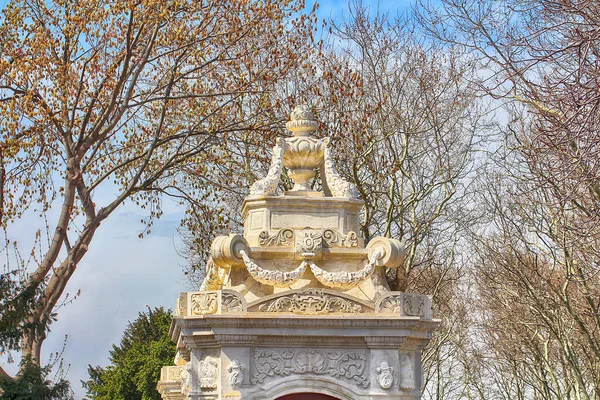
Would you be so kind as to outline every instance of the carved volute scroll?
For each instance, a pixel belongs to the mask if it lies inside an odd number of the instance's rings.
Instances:
[[[260,195],[271,196],[276,194],[283,164],[283,154],[285,143],[281,138],[277,139],[276,145],[273,149],[272,161],[267,176],[255,182],[250,189],[250,195],[253,196]]]

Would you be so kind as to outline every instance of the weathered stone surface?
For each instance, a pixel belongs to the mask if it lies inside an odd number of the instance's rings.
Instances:
[[[273,152],[273,160],[267,176],[253,184],[243,206],[244,234],[217,237],[211,247],[211,257],[207,262],[207,275],[198,292],[182,293],[178,299],[171,337],[178,345],[178,355],[174,366],[163,368],[158,388],[164,399],[225,399],[272,400],[288,394],[311,391],[347,400],[385,399],[420,399],[422,383],[421,353],[440,321],[433,319],[431,298],[426,295],[390,292],[385,279],[384,268],[400,268],[406,254],[397,240],[377,236],[366,245],[360,234],[359,217],[362,203],[353,184],[344,180],[334,167],[328,138],[318,139],[312,135],[319,126],[309,108],[299,106],[292,114],[292,120],[286,125],[295,136],[278,140]],[[284,166],[296,184],[291,191],[278,195],[279,178]],[[308,185],[318,167],[321,171],[323,192],[313,191]]]

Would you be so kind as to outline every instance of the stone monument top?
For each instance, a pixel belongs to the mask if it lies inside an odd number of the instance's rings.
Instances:
[[[420,399],[422,382],[421,352],[439,323],[432,315],[430,296],[390,291],[385,276],[385,268],[401,268],[406,254],[399,241],[391,238],[374,237],[367,244],[360,234],[360,214],[363,203],[354,184],[343,179],[335,169],[329,139],[313,136],[319,125],[309,107],[299,106],[291,114],[291,120],[285,125],[294,135],[277,139],[267,175],[253,184],[242,206],[243,232],[214,238],[206,265],[206,276],[198,291],[180,293],[170,334],[178,349],[175,365],[162,368],[158,389],[164,399],[181,400],[280,400],[299,393],[320,394],[343,400],[402,399]],[[279,183],[285,167],[294,184],[292,190],[281,192]],[[322,190],[313,190],[317,169]]]
[[[318,123],[308,106],[297,106],[291,114],[291,120],[285,125],[295,136],[278,139],[274,148],[271,165],[266,176],[253,184],[243,205],[244,235],[232,235],[216,238],[212,246],[207,276],[200,290],[216,290],[227,287],[244,294],[244,300],[250,304],[266,297],[293,290],[312,288],[342,292],[354,298],[348,304],[355,306],[354,299],[372,303],[389,289],[385,279],[383,267],[396,268],[401,267],[405,252],[397,240],[381,237],[373,238],[366,247],[359,233],[359,214],[363,203],[354,184],[343,179],[337,172],[331,155],[329,138],[317,138],[312,134],[318,129]],[[285,166],[295,186],[290,190],[278,195],[281,174]],[[320,172],[322,191],[313,190],[310,186],[318,168]],[[258,309],[268,309],[271,304],[258,304]]]

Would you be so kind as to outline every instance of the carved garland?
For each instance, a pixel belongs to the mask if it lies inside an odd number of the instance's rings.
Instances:
[[[251,276],[257,281],[264,284],[279,287],[287,287],[300,279],[305,270],[308,263],[305,259],[294,271],[285,272],[274,270],[265,270],[252,261],[244,250],[240,250],[240,253],[243,259],[247,269]]]
[[[310,267],[317,280],[324,285],[329,287],[343,289],[349,289],[356,286],[370,276],[374,271],[376,262],[382,255],[381,251],[379,250],[374,253],[369,262],[363,269],[353,272],[342,271],[338,272],[328,272],[320,268],[310,260]]]

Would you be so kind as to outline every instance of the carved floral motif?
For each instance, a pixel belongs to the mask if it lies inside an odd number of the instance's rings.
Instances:
[[[213,389],[217,387],[217,379],[218,361],[215,357],[208,356],[203,360],[201,360],[199,364],[200,366],[199,371],[200,381],[200,385],[201,389]]]
[[[400,314],[402,305],[402,295],[393,295],[385,298],[381,301],[378,312]]]
[[[171,366],[169,367],[168,368],[168,373],[167,380],[172,381],[177,381],[181,380],[182,375],[186,369],[182,366]]]
[[[366,353],[362,351],[333,351],[309,349],[289,350],[274,350],[269,349],[257,351],[254,356],[254,362],[255,366],[251,381],[254,384],[263,383],[266,378],[278,376],[288,376],[292,374],[304,374],[327,375],[339,379],[347,380],[365,388],[369,386],[369,380],[365,377],[366,363]]]
[[[259,311],[264,312],[290,312],[300,314],[324,314],[336,312],[347,313],[363,313],[363,308],[360,304],[344,298],[331,295],[323,292],[322,290],[312,288],[301,292],[278,298],[269,303],[264,303],[259,306]]]
[[[240,312],[245,311],[243,302],[239,296],[232,293],[222,292],[221,295],[221,302],[222,312]]]
[[[218,308],[218,294],[215,292],[210,292],[206,293],[200,293],[191,295],[191,300],[192,314],[196,315],[213,314],[217,312]]]
[[[377,376],[377,380],[379,384],[382,389],[389,389],[393,385],[394,375],[393,376],[394,369],[384,360],[376,370]]]
[[[305,228],[297,235],[296,242],[296,252],[302,255],[315,255],[322,251],[323,239],[322,234],[320,231],[309,229],[311,228]]]
[[[271,232],[267,231],[262,231],[259,235],[259,244],[262,246],[269,246],[290,245],[293,243],[294,235],[294,231],[288,228],[283,228],[276,231]]]
[[[345,235],[337,229],[325,229],[322,234],[324,245],[328,247],[337,247],[335,246],[344,247],[356,247],[358,244],[357,233],[350,231]]]

